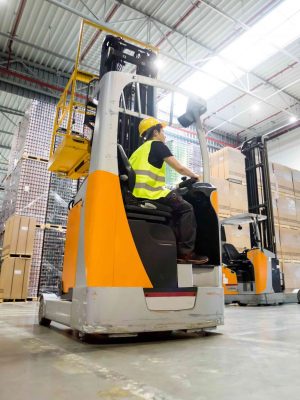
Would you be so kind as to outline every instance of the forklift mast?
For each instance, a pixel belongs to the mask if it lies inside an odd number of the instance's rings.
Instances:
[[[266,216],[267,218],[259,223],[260,237],[261,243],[257,243],[256,237],[255,233],[251,230],[251,246],[254,247],[259,244],[260,247],[268,250],[276,255],[276,243],[274,222],[273,215],[272,197],[270,179],[268,158],[266,144],[262,141],[261,137],[255,137],[244,142],[242,145],[241,151],[245,156],[246,178],[247,186],[248,208],[250,213],[253,213]]]
[[[156,54],[149,49],[141,48],[129,43],[118,37],[108,35],[102,45],[100,72],[101,79],[105,73],[112,71],[120,71],[129,66],[131,70],[130,72],[152,78],[157,78],[157,67],[155,66]],[[121,102],[123,107],[129,110],[148,115],[155,115],[154,102],[154,90],[153,86],[139,85],[138,89],[134,82],[124,88]],[[120,112],[118,130],[118,142],[123,148],[128,157],[140,146],[140,140],[138,132],[138,126],[141,120],[140,118]],[[136,69],[132,72],[132,65]]]

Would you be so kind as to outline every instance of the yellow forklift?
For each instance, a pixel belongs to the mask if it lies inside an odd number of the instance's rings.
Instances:
[[[49,167],[51,171],[66,177],[76,179],[85,177],[70,208],[67,229],[61,293],[42,293],[40,301],[39,324],[47,326],[54,321],[67,325],[82,336],[88,333],[94,333],[112,336],[135,335],[142,332],[183,330],[188,331],[216,327],[223,323],[224,307],[221,267],[220,240],[216,189],[209,183],[209,163],[205,135],[199,118],[206,110],[205,101],[181,89],[157,80],[154,64],[156,53],[144,45],[109,34],[102,45],[100,73],[101,79],[97,82],[89,99],[89,112],[84,116],[92,130],[91,138],[84,137],[77,132],[60,129],[58,121],[63,111],[57,115]],[[131,193],[135,183],[135,174],[128,160],[133,151],[139,146],[138,123],[144,118],[156,115],[156,94],[157,89],[187,97],[187,111],[179,120],[185,126],[194,124],[197,130],[203,163],[205,184],[188,179],[180,184],[184,198],[193,205],[198,225],[195,252],[209,256],[209,262],[203,265],[177,264],[176,239],[172,228],[170,208],[145,201],[138,201]],[[135,72],[122,72],[125,67],[135,68]],[[95,82],[95,78],[89,75],[88,82]]]
[[[265,143],[258,136],[245,142],[242,146],[241,150],[245,157],[247,192],[249,213],[233,216],[221,221],[222,256],[223,270],[223,280],[225,303],[237,303],[241,305],[275,305],[284,303],[284,281],[276,254],[276,242],[273,216],[271,190],[269,174],[269,167]],[[243,225],[248,225],[250,229],[250,236],[251,248],[240,252],[231,244],[226,241],[225,229],[227,225],[234,225],[242,229]]]

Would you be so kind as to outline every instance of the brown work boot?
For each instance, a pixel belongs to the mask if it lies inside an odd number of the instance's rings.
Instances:
[[[197,254],[193,252],[191,253],[190,253],[182,255],[178,255],[177,262],[177,263],[182,264],[192,264],[199,265],[207,263],[209,260],[210,259],[206,256],[198,255]]]

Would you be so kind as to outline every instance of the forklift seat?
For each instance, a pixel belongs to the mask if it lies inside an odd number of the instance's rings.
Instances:
[[[222,245],[223,249],[222,254],[223,261],[227,264],[231,266],[252,266],[251,261],[247,259],[246,255],[239,253],[235,246],[229,243],[223,243]]]
[[[136,176],[135,172],[131,166],[124,150],[120,144],[117,144],[118,156],[118,167],[122,193],[126,212],[128,217],[136,219],[141,219],[160,222],[164,222],[172,217],[172,209],[169,207],[147,199],[139,199],[133,196],[132,192],[134,188]]]

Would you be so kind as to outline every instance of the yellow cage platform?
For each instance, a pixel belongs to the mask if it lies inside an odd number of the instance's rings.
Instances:
[[[54,172],[63,177],[73,179],[78,179],[82,177],[87,176],[89,169],[91,148],[89,140],[85,138],[78,135],[66,135],[63,139],[61,144],[57,147],[56,151],[52,155],[49,161],[48,168],[51,172]]]

